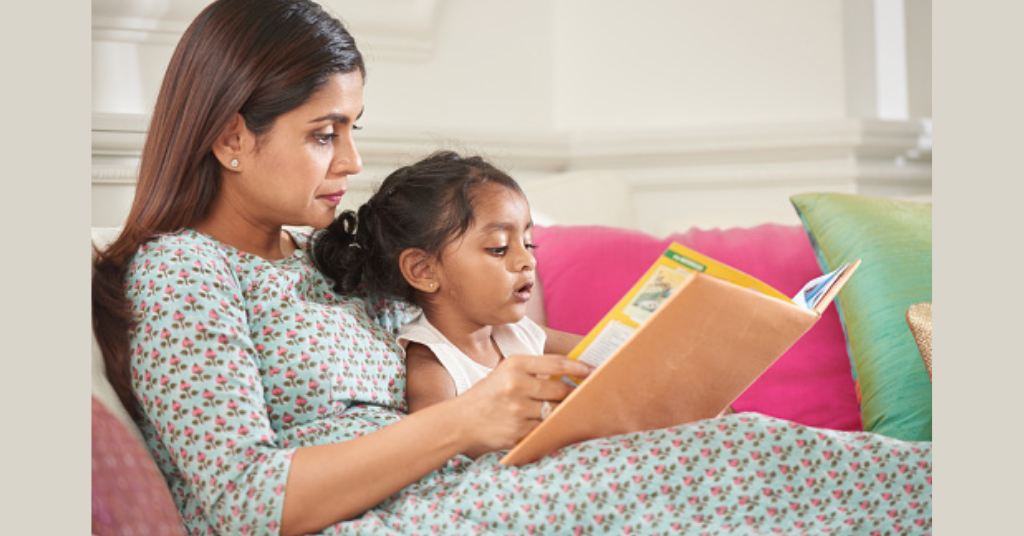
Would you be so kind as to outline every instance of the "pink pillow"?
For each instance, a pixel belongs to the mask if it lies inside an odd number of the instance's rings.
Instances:
[[[763,280],[787,295],[793,295],[808,281],[821,274],[809,240],[801,225],[765,224],[757,227],[707,230],[697,229],[659,239],[641,232],[603,226],[538,226],[533,233],[548,325],[554,329],[581,334],[588,332],[649,267],[672,240]],[[737,411],[753,411],[811,426],[842,430],[862,430],[862,424],[843,329],[833,305],[806,334],[733,403]]]
[[[185,527],[163,476],[145,446],[93,395],[92,405],[92,534],[96,536],[120,536],[134,534],[154,536],[186,536]]]

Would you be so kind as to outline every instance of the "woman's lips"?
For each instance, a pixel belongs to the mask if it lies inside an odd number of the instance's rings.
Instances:
[[[336,205],[340,204],[341,200],[346,191],[342,190],[337,192],[329,194],[318,196],[319,198],[324,200],[331,204]]]

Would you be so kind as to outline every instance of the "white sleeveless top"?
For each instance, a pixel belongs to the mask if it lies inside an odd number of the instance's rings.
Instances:
[[[398,340],[404,350],[411,341],[427,346],[444,366],[454,381],[457,395],[462,393],[493,370],[474,361],[463,353],[443,335],[429,323],[425,316],[421,314],[401,329]],[[536,323],[524,316],[518,323],[493,326],[492,337],[504,357],[516,354],[539,355],[544,353],[545,333]]]

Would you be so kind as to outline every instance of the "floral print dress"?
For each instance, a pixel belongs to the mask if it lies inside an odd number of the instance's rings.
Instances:
[[[304,251],[312,237],[294,234],[300,249],[290,257],[272,262],[240,251],[190,228],[149,241],[135,255],[125,283],[129,304],[137,317],[131,332],[132,380],[142,417],[138,423],[191,534],[278,534],[291,455],[297,447],[349,440],[398,421],[405,415],[405,370],[395,334],[411,316],[400,304],[364,295],[337,295]],[[499,465],[500,452],[474,460],[460,456],[353,520],[328,527],[323,534],[858,534],[930,534],[932,525],[931,442],[909,443],[871,434],[816,429],[748,412],[666,429],[583,442],[521,467]]]

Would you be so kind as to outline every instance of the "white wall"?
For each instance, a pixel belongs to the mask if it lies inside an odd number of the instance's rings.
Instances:
[[[930,1],[914,0],[738,0],[711,2],[699,0],[492,0],[322,0],[348,23],[367,59],[366,112],[359,141],[365,164],[344,207],[357,205],[389,170],[440,146],[484,153],[513,172],[534,196],[555,196],[552,178],[561,173],[603,170],[602,180],[618,180],[625,187],[637,227],[658,234],[693,226],[751,225],[766,221],[797,222],[787,196],[803,191],[832,190],[891,196],[931,194],[930,126]],[[93,223],[116,226],[126,213],[147,117],[176,37],[207,2],[199,0],[93,0]],[[887,102],[905,102],[903,117],[881,114]],[[557,222],[560,198],[537,200]],[[903,83],[882,68],[893,63],[904,65]],[[892,10],[904,21],[885,25]],[[589,219],[599,221],[602,210],[596,206]]]
[[[552,26],[548,0],[487,1],[447,1],[436,2],[430,56],[417,61],[398,61],[374,52],[372,35],[363,34],[357,20],[349,26],[359,43],[367,42],[368,77],[365,95],[367,110],[364,123],[373,127],[421,132],[495,131],[531,133],[550,131],[553,111],[551,42]],[[337,5],[335,11],[344,15],[346,8],[359,6],[326,0],[325,5]]]
[[[837,119],[844,117],[841,5],[836,1],[796,0],[733,0],[728,2],[666,1],[567,0],[556,3],[556,92],[558,99],[556,126],[569,130],[658,129],[723,124],[739,124]]]

